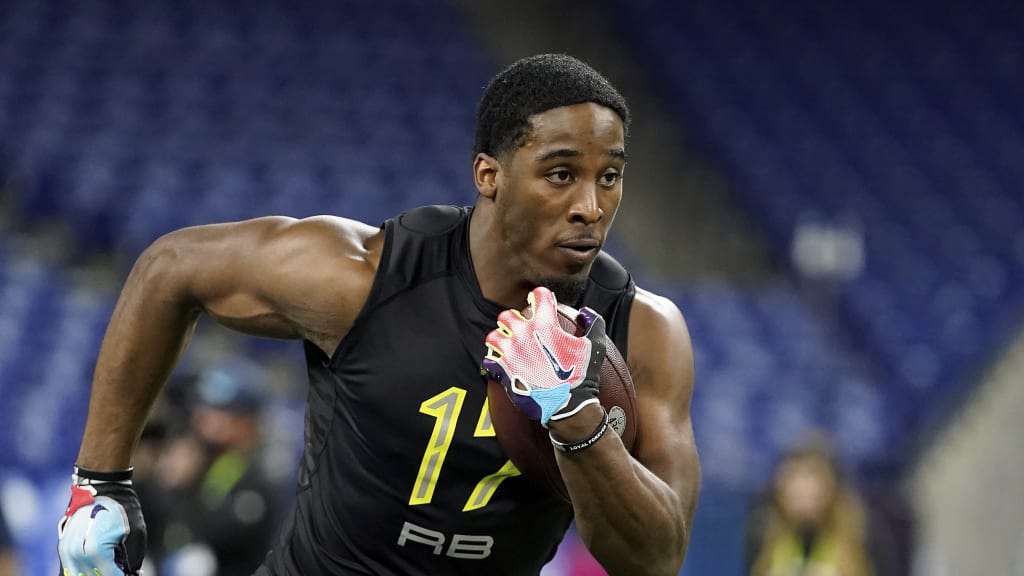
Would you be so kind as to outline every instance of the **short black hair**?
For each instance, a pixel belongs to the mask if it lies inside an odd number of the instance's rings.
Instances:
[[[624,98],[604,76],[582,61],[564,54],[541,54],[519,60],[492,78],[485,90],[477,110],[474,154],[483,153],[497,157],[513,150],[524,143],[530,129],[529,117],[559,107],[591,102],[604,106],[616,112],[623,122],[624,129],[628,130],[630,118],[628,106]]]

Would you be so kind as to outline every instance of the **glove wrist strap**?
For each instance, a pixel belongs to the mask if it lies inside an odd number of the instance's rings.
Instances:
[[[73,480],[74,485],[78,486],[91,485],[105,483],[117,483],[127,485],[131,485],[131,480],[133,472],[133,466],[126,470],[114,471],[98,471],[80,467],[76,465],[74,468]]]
[[[549,439],[554,448],[564,453],[575,453],[583,450],[595,444],[607,431],[609,426],[607,412],[602,410],[603,416],[601,421],[593,433],[586,439],[576,443],[564,443],[559,441],[554,438],[549,430]]]

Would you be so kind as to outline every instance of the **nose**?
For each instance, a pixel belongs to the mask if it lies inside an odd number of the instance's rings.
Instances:
[[[569,210],[569,221],[590,225],[597,223],[603,217],[604,213],[599,204],[597,186],[594,184],[585,184],[578,187],[572,197],[572,203]]]

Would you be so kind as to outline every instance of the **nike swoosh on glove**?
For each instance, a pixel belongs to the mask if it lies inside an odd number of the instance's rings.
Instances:
[[[605,320],[591,308],[584,308],[579,311],[575,322],[585,331],[582,337],[564,331],[559,322],[557,301],[554,294],[546,287],[537,287],[528,296],[530,318],[515,310],[506,310],[498,316],[498,328],[489,333],[486,339],[488,351],[481,368],[492,379],[501,383],[512,401],[520,410],[546,427],[550,420],[558,420],[572,416],[585,406],[598,403],[600,372],[606,352]]]

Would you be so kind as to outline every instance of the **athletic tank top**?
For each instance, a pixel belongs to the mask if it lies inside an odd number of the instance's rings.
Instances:
[[[330,359],[311,343],[305,345],[310,383],[302,464],[292,518],[260,573],[291,576],[382,575],[536,575],[552,556],[572,518],[572,507],[517,474],[498,444],[486,408],[486,382],[478,370],[486,350],[485,339],[503,308],[482,297],[470,259],[468,241],[469,208],[432,206],[414,209],[384,223],[385,238],[378,270],[366,305]],[[603,252],[593,265],[583,301],[605,317],[610,335],[625,357],[627,329],[635,286],[625,269]]]

